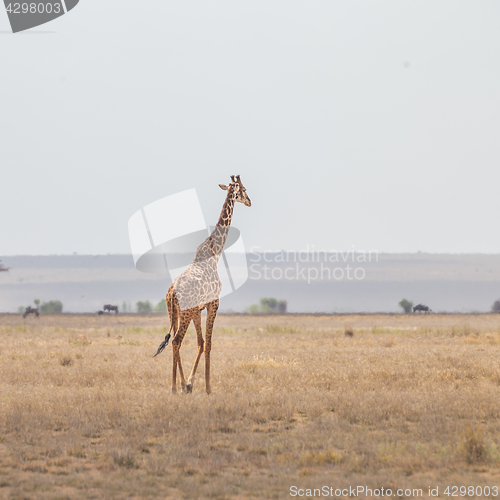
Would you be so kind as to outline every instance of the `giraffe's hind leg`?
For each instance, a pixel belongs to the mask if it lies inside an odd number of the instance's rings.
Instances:
[[[197,343],[198,347],[197,356],[194,363],[191,373],[188,379],[186,389],[187,393],[191,393],[193,388],[195,374],[202,354],[204,350],[204,342],[202,333],[201,316],[201,311],[193,317],[193,321],[196,330],[197,338]]]
[[[180,348],[185,334],[188,328],[191,318],[187,317],[181,317],[180,325],[179,329],[175,335],[172,342],[173,354],[173,361],[172,384],[172,392],[175,393],[177,392],[176,381],[176,377],[177,367],[179,368],[179,372],[181,381],[181,389],[183,393],[186,388],[186,384],[183,372],[180,355]]]
[[[176,383],[177,363],[177,358],[175,350],[173,350],[173,354],[172,367],[173,365],[172,378],[171,389],[172,393],[176,393],[177,391]]]

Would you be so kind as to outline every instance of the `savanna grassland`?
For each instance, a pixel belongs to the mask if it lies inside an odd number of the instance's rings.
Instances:
[[[170,394],[171,348],[153,360],[152,356],[167,331],[167,316],[91,316],[67,314],[24,319],[13,315],[0,316],[0,497],[13,499],[146,498],[290,498],[290,485],[305,488],[364,486],[375,488],[421,488],[426,498],[429,486],[439,486],[441,498],[446,485],[500,486],[500,315],[234,316],[217,317],[212,350],[212,395],[204,393],[203,359],[191,394]],[[189,373],[196,351],[196,338],[193,330],[186,336],[181,352],[185,371]]]

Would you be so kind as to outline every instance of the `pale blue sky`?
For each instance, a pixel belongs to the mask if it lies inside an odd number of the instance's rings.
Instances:
[[[127,219],[142,206],[174,192],[197,187],[208,224],[216,222],[225,196],[217,184],[228,183],[230,174],[240,174],[254,205],[250,208],[238,205],[233,222],[241,231],[247,248],[276,249],[365,249],[393,252],[500,252],[500,235],[496,224],[500,208],[500,4],[496,1],[330,1],[231,1],[149,2],[126,0],[81,0],[79,5],[66,15],[29,33],[10,35],[6,13],[0,9],[0,172],[0,254],[129,253]]]

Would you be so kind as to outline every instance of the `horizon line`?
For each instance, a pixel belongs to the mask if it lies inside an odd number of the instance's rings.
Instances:
[[[324,253],[328,254],[337,253],[349,254],[376,253],[379,255],[464,255],[500,255],[500,251],[496,252],[455,252],[451,251],[443,252],[419,251],[408,252],[400,251],[388,251],[368,250],[338,249],[324,250],[326,249],[308,251],[304,250],[299,250],[282,249],[278,250],[267,250],[256,252],[246,251],[245,254],[275,254],[282,253],[311,254]],[[109,253],[103,254],[79,253],[75,252],[70,254],[64,253],[20,254],[0,254],[0,259],[19,257],[114,257],[112,256],[121,257],[129,256],[133,259],[132,253]],[[180,254],[185,253],[193,253],[191,252],[175,252]]]

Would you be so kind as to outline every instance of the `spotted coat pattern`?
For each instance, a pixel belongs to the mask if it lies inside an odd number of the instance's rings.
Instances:
[[[232,176],[232,183],[227,187],[220,184],[221,188],[228,191],[218,222],[210,236],[198,247],[193,261],[187,269],[174,280],[166,295],[166,304],[173,334],[172,346],[173,350],[172,393],[177,391],[176,377],[178,368],[182,392],[191,393],[193,387],[195,374],[202,354],[205,353],[205,377],[206,393],[211,394],[210,375],[210,359],[212,331],[219,306],[219,297],[222,286],[217,270],[217,265],[227,238],[236,201],[251,207],[251,202],[239,177]],[[197,354],[191,373],[186,382],[180,356],[180,347],[191,321],[193,321],[196,330],[198,347]],[[205,340],[202,333],[201,313],[205,308],[207,311]],[[167,335],[166,340],[160,347],[157,354],[164,348],[170,335]]]

